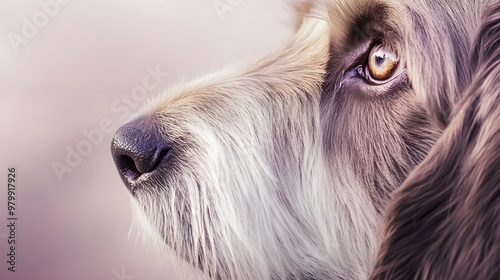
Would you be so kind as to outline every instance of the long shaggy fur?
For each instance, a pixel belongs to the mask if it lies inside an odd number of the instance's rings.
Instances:
[[[167,247],[205,277],[215,279],[368,279],[373,270],[372,279],[462,279],[482,279],[499,275],[500,241],[499,212],[500,124],[499,96],[498,6],[488,6],[486,1],[474,1],[320,0],[299,2],[300,23],[296,35],[281,51],[245,68],[231,68],[173,88],[147,104],[139,114],[148,123],[137,129],[138,139],[152,131],[171,146],[170,157],[142,178],[129,184],[142,213]],[[370,50],[377,43],[398,54],[401,72],[391,80],[380,83],[369,82],[361,73]],[[384,215],[388,223],[384,235]]]
[[[372,279],[500,279],[500,107],[500,24],[500,3],[486,9],[480,32],[477,36],[470,66],[474,73],[472,82],[460,101],[455,106],[450,123],[423,163],[412,173],[401,188],[396,193],[387,213],[387,229]]]

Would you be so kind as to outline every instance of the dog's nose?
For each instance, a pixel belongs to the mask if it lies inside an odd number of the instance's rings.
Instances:
[[[154,126],[152,125],[150,120],[146,118],[139,118],[120,127],[116,133],[112,141],[111,147],[113,159],[122,178],[129,188],[136,181],[144,174],[152,172],[159,166],[161,161],[166,158],[171,150],[169,146]]]

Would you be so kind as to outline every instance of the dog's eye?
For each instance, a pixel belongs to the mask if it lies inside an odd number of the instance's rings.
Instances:
[[[385,48],[380,44],[376,44],[371,48],[368,59],[367,64],[367,71],[368,77],[377,82],[381,82],[385,81],[389,79],[393,76],[396,71],[398,67],[399,60],[398,56],[394,52],[389,50]]]

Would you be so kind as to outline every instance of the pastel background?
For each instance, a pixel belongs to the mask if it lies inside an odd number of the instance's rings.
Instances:
[[[132,92],[143,84],[143,79],[156,69],[165,74],[156,76],[156,86],[146,92],[152,97],[182,78],[192,78],[217,70],[230,63],[247,63],[276,51],[291,35],[294,22],[292,10],[282,1],[276,0],[120,0],[0,0],[0,258],[0,280],[134,280],[179,279],[172,270],[176,264],[157,261],[158,253],[148,249],[144,243],[128,237],[131,221],[130,195],[119,178],[112,161],[109,149],[112,134],[99,128],[103,120],[115,129],[125,122],[126,110],[134,112],[143,101],[130,100]],[[16,273],[7,271],[7,166],[17,166],[16,197],[17,234]],[[72,168],[66,162],[69,153],[79,148],[87,154],[79,160],[72,159]],[[59,177],[54,171],[54,162],[67,166]],[[228,5],[232,8],[218,13],[213,4]],[[83,131],[94,136],[92,144]],[[99,137],[95,130],[100,130],[103,137]]]

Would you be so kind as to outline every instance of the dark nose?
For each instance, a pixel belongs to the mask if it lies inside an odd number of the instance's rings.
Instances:
[[[143,117],[128,123],[119,128],[112,141],[111,148],[113,159],[122,178],[129,188],[144,174],[153,172],[168,155],[170,150],[169,146],[154,126],[149,118]]]

